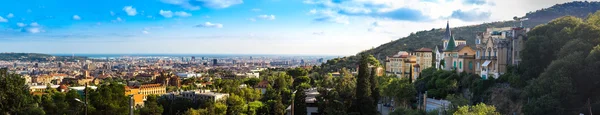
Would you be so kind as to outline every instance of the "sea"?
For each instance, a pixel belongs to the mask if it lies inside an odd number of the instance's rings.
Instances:
[[[217,58],[236,57],[244,57],[248,56],[261,57],[338,57],[340,56],[330,55],[309,55],[297,54],[299,55],[291,54],[51,54],[49,55],[60,56],[75,56],[86,57],[94,59],[116,58],[119,57],[191,57],[193,56],[198,58],[203,57]]]

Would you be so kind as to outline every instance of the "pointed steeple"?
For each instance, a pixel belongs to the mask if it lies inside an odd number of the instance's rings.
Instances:
[[[446,40],[450,39],[451,35],[451,31],[449,27],[449,21],[447,21],[447,24],[445,34],[443,39]]]
[[[447,46],[446,51],[450,51],[454,50],[455,46],[456,48],[455,40],[453,36],[451,36]]]

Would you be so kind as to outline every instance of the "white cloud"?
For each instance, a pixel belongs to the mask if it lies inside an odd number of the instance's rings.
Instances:
[[[196,0],[202,2],[203,4],[202,5],[206,7],[217,8],[225,8],[229,7],[233,5],[242,4],[243,2],[243,0]]]
[[[115,20],[111,20],[111,22],[115,23],[118,22],[122,22],[123,20],[119,17],[118,16]]]
[[[116,15],[117,14],[112,11],[110,11],[110,15],[113,16],[114,16]]]
[[[247,20],[254,22],[257,20],[254,18],[250,18]]]
[[[28,26],[26,24],[22,23],[20,23],[20,22],[15,24],[19,27],[23,27]]]
[[[149,32],[145,30],[141,32],[144,34],[149,34]]]
[[[252,9],[251,10],[251,11],[256,12],[260,12],[261,10],[262,9],[254,8]]]
[[[10,18],[14,17],[14,14],[10,13],[5,17]]]
[[[172,11],[166,10],[167,11],[163,10],[161,10],[160,9],[159,14],[166,18],[171,18],[173,15]]]
[[[200,24],[195,26],[197,27],[212,28],[221,28],[224,26],[222,24],[218,23],[205,22],[204,24]]]
[[[192,14],[182,11],[178,11],[174,13],[176,16],[183,17],[187,17],[192,16]]]
[[[188,0],[159,0],[162,2],[168,4],[177,5],[186,9],[191,10],[196,10],[200,9],[200,7],[195,5],[190,4],[190,1]]]
[[[81,20],[81,17],[77,15],[75,15],[71,18],[74,20]]]
[[[33,22],[29,25],[35,27],[40,25],[36,22]]]
[[[123,12],[124,11],[130,16],[135,16],[137,13],[136,9],[131,6],[126,6],[123,8]]]
[[[7,22],[9,21],[1,16],[0,17],[0,22]]]
[[[243,2],[243,0],[159,0],[162,2],[168,4],[177,5],[183,8],[190,10],[196,10],[200,9],[200,6],[212,8],[226,8],[235,5],[244,3]]]
[[[317,14],[317,10],[315,9],[311,9],[308,14],[310,15]]]
[[[35,33],[33,34],[43,32],[45,31],[40,28],[36,27],[31,27],[33,28],[27,28],[26,31],[30,33]]]
[[[275,20],[276,19],[275,15],[260,15],[256,17],[262,19],[267,20]]]
[[[329,22],[343,24],[350,24],[348,16],[339,14],[336,12],[332,10],[318,10],[314,9],[309,12],[309,15],[314,15],[318,17],[312,20],[316,22]]]

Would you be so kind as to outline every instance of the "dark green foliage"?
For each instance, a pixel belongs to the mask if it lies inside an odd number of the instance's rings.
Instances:
[[[376,108],[377,108],[374,100],[371,96],[372,92],[371,91],[370,79],[371,75],[369,73],[369,57],[371,56],[366,55],[362,55],[359,67],[356,86],[356,99],[352,108],[357,108],[352,110],[357,110],[359,111],[354,111],[352,112],[357,112],[363,115],[370,115],[375,114],[377,113]]]
[[[21,76],[16,74],[11,74],[7,72],[7,69],[0,69],[0,88],[3,90],[0,90],[0,114],[12,114],[27,113],[33,110],[37,111],[39,113],[39,109],[37,109],[33,99],[29,91],[29,89],[25,84],[25,79],[21,78]]]
[[[530,40],[526,42],[526,46],[523,54],[523,62],[530,61],[523,64],[520,68],[525,70],[523,76],[530,78],[534,78],[524,90],[524,97],[528,98],[528,102],[524,102],[523,113],[528,114],[576,114],[581,112],[578,108],[586,107],[586,102],[590,99],[591,103],[597,102],[600,95],[598,85],[600,81],[597,77],[598,73],[598,64],[600,61],[597,57],[597,52],[600,52],[597,48],[600,43],[600,29],[593,24],[586,23],[580,19],[573,17],[564,17],[554,20],[546,25],[539,26],[533,29],[528,35],[532,36]],[[593,22],[596,17],[590,16],[589,20]],[[539,41],[537,43],[532,41]]]
[[[160,98],[159,97],[158,102],[162,107],[163,105],[163,114],[167,114],[169,115],[174,114],[187,112],[188,108],[192,108],[194,106],[190,99],[184,98],[176,98],[172,99],[164,98]]]
[[[308,76],[299,76],[301,77],[297,77],[294,79],[292,87],[296,88],[298,86],[301,84],[305,83],[309,84],[311,80]]]
[[[451,102],[451,105],[449,105],[449,110],[446,112],[450,113],[453,113],[458,110],[458,107],[462,106],[469,105],[471,104],[469,100],[463,97],[462,95],[461,95],[452,94],[448,95],[445,99]]]
[[[124,85],[116,83],[113,83],[109,84],[105,84],[98,87],[98,89],[89,93],[89,104],[94,107],[96,111],[90,112],[94,114],[99,114],[106,115],[104,114],[121,115],[125,115],[129,114],[129,97],[125,96],[125,92]]]
[[[246,84],[252,87],[256,86],[261,80],[258,78],[250,78],[245,81],[243,82]]]
[[[379,82],[376,75],[376,70],[377,68],[373,67],[375,68],[371,68],[370,77],[369,82],[370,80],[371,90],[372,92],[371,97],[373,100],[375,105],[373,106],[377,106],[378,102],[379,103],[381,95],[381,90],[379,86]]]
[[[308,70],[307,70],[303,68],[297,67],[299,68],[295,68],[293,69],[287,70],[287,74],[293,77],[294,78],[301,76],[305,76],[308,75]]]
[[[140,109],[140,114],[145,115],[160,115],[162,114],[164,110],[162,106],[158,104],[158,96],[156,95],[148,95],[144,104],[144,107]]]
[[[294,100],[294,111],[293,111],[295,115],[305,115],[307,114],[307,110],[306,108],[307,106],[305,101],[307,94],[306,96],[305,90],[311,87],[308,84],[304,83],[300,85],[295,89],[297,89],[295,93]]]
[[[384,90],[384,95],[390,97],[394,100],[395,104],[407,109],[411,108],[410,102],[411,102],[416,99],[417,92],[413,84],[412,84],[407,80],[409,79],[394,79]]]
[[[227,115],[239,115],[243,113],[246,113],[246,102],[242,97],[235,95],[231,95],[227,98],[226,102],[227,108]]]

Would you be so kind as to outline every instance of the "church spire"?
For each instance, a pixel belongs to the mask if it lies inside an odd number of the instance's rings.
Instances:
[[[455,40],[453,36],[451,36],[447,46],[446,51],[450,51],[454,50],[455,46],[456,48]]]
[[[449,27],[449,21],[447,21],[447,24],[444,38],[442,39],[447,40],[449,40],[450,39],[452,35],[451,36],[451,31]]]

